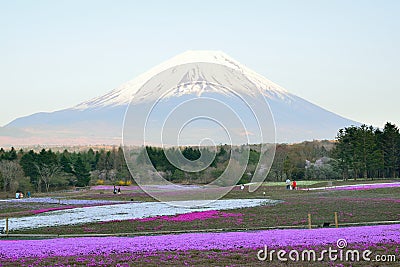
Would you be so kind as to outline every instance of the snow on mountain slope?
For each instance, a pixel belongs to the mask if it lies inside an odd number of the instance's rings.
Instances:
[[[106,107],[109,106],[117,106],[129,104],[131,100],[142,86],[150,79],[161,72],[179,65],[192,63],[196,62],[201,63],[211,63],[223,65],[241,72],[245,76],[247,77],[251,87],[250,91],[258,89],[262,91],[267,98],[278,98],[290,102],[292,99],[290,94],[283,88],[243,65],[233,59],[221,51],[187,51],[172,58],[158,65],[134,79],[123,84],[106,95],[94,98],[77,105],[73,108],[79,110]],[[206,81],[213,77],[202,77],[202,73],[206,70],[202,70],[192,74],[191,80]],[[189,93],[193,93],[193,90],[181,90],[180,94]],[[200,90],[201,83],[197,83],[199,87],[197,91]]]
[[[290,93],[283,88],[251,70],[222,52],[218,51],[189,51],[178,55],[164,62],[106,94],[89,100],[70,108],[54,112],[38,113],[16,119],[4,127],[0,129],[0,144],[84,144],[120,144],[125,112],[130,103],[139,109],[144,108],[162,95],[164,101],[159,110],[157,120],[161,121],[162,117],[185,99],[211,96],[222,103],[235,107],[245,123],[254,119],[250,113],[246,113],[244,109],[237,108],[239,102],[232,95],[232,89],[253,104],[262,101],[263,95],[267,101],[272,112],[276,127],[276,141],[289,143],[317,139],[333,139],[340,128],[352,125],[359,125],[359,123],[342,117]],[[146,116],[146,112],[136,112],[138,117],[135,122],[139,121],[141,116]],[[221,110],[217,110],[218,115],[222,115]],[[132,127],[137,127],[137,123],[133,123]],[[193,132],[201,132],[197,128]],[[142,129],[131,129],[135,131]]]

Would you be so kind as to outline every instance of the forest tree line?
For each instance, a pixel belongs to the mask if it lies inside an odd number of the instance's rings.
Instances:
[[[298,180],[325,180],[357,178],[397,178],[400,174],[400,136],[399,129],[395,124],[388,123],[381,129],[365,125],[347,127],[338,131],[335,141],[313,141],[296,144],[277,144],[273,163],[266,181],[283,181],[287,178]],[[103,182],[110,184],[121,182],[130,183],[134,181],[125,162],[124,153],[122,147],[115,147],[108,150],[102,149],[95,151],[91,148],[85,151],[78,152],[65,150],[61,152],[54,152],[50,149],[43,149],[39,152],[12,149],[8,150],[0,149],[0,187],[4,192],[21,191],[35,191],[40,192],[72,187],[81,187]],[[202,153],[213,154],[208,148],[188,147],[172,148],[168,151],[155,147],[145,147],[151,162],[162,176],[172,182],[181,183],[208,183],[219,177],[224,171],[228,164],[233,149],[240,150],[241,146],[233,147],[226,145],[219,145],[214,159],[208,168],[200,172],[184,172],[170,163],[165,153],[175,153],[179,148],[185,158],[192,161],[199,159]],[[260,145],[250,145],[249,156],[246,170],[238,183],[245,183],[250,181],[256,169],[260,155]],[[149,173],[134,173],[144,179],[151,179]],[[138,164],[143,163],[143,153],[137,155],[136,160]]]
[[[132,180],[124,159],[123,150],[119,147],[108,151],[104,150],[95,151],[91,148],[86,151],[80,152],[69,152],[67,149],[62,152],[54,152],[50,149],[47,150],[43,149],[40,152],[19,150],[17,151],[12,147],[8,152],[0,148],[0,186],[4,192],[20,190],[24,192],[31,190],[38,192],[54,189],[66,188],[74,186],[79,187],[87,186],[99,180],[112,182],[121,180],[126,182]]]
[[[363,125],[359,127],[353,126],[342,129],[340,129],[337,135],[335,148],[331,156],[337,160],[337,165],[343,179],[354,178],[398,178],[400,170],[400,139],[399,128],[395,125],[391,123],[386,123],[383,129],[375,128],[371,126]]]

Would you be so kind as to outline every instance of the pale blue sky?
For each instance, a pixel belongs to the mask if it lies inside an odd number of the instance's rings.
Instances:
[[[182,1],[73,1],[36,1],[0,0],[0,84],[1,102],[0,125],[4,125],[18,117],[41,111],[52,111],[69,107],[96,96],[102,95],[159,63],[187,50],[220,50],[297,95],[345,117],[380,127],[386,120],[400,125],[400,113],[399,109],[400,89],[400,1]]]

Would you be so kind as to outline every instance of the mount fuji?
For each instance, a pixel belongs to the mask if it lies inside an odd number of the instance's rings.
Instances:
[[[352,125],[359,125],[359,123],[345,118],[326,110],[295,95],[243,65],[222,52],[218,51],[188,51],[160,64],[132,80],[125,83],[106,94],[81,103],[70,108],[48,113],[43,112],[16,119],[0,129],[0,145],[68,145],[121,144],[122,130],[126,110],[129,105],[137,106],[154,101],[157,96],[157,90],[164,90],[165,84],[156,84],[153,90],[143,90],[144,85],[156,76],[169,71],[166,75],[173,76],[181,82],[170,86],[175,86],[174,90],[168,92],[165,97],[172,101],[192,95],[199,97],[212,94],[225,102],[229,93],[221,87],[209,85],[213,84],[226,84],[255,101],[259,101],[255,92],[260,92],[268,104],[272,113],[276,127],[276,142],[284,142],[289,143],[307,140],[320,139],[333,139],[340,128]],[[224,67],[235,72],[221,71],[216,75],[211,69],[204,67],[206,63]],[[177,71],[178,66],[189,64],[190,68],[184,71]]]

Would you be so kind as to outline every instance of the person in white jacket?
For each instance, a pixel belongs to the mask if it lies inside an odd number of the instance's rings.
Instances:
[[[289,190],[291,189],[291,180],[288,178],[287,177],[286,184],[286,189]]]

